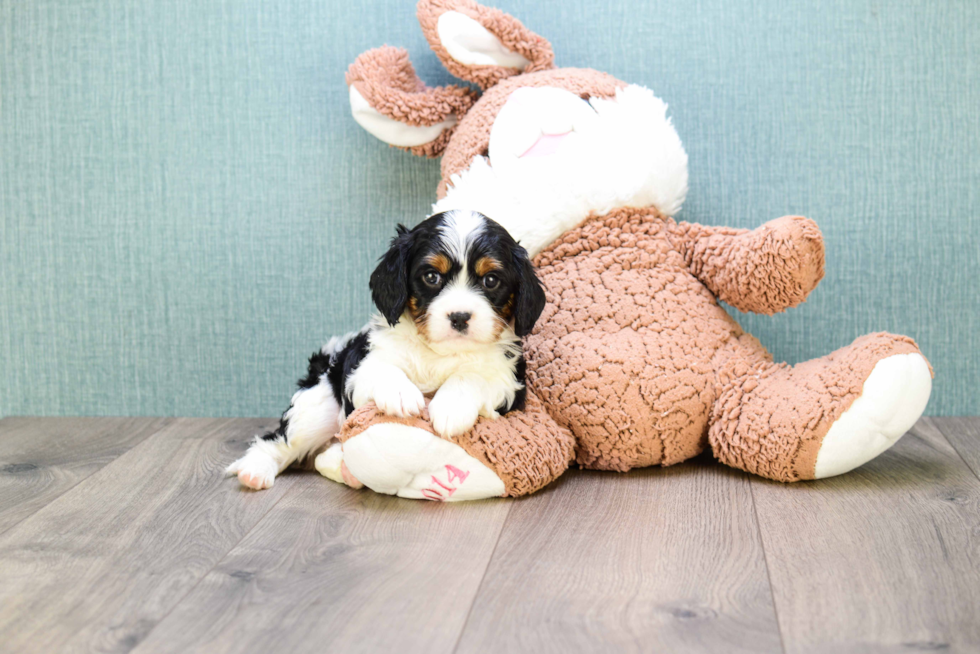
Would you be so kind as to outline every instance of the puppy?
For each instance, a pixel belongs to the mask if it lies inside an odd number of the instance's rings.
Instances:
[[[276,475],[293,462],[316,452],[329,442],[352,411],[371,400],[386,414],[401,417],[417,416],[425,406],[424,395],[434,394],[429,405],[430,424],[437,433],[450,439],[471,429],[480,415],[492,419],[511,410],[523,410],[526,392],[521,338],[530,332],[545,306],[545,294],[525,250],[499,224],[477,212],[454,210],[431,216],[410,231],[400,224],[390,247],[371,276],[370,289],[379,313],[362,331],[332,340],[310,359],[309,369],[275,431],[257,438],[244,457],[229,466],[228,474],[237,474],[242,484],[253,489],[270,488]]]

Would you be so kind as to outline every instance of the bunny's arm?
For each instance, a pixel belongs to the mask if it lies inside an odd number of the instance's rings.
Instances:
[[[800,216],[786,216],[769,222],[753,230],[703,226],[684,222],[675,225],[672,236],[675,246],[681,251],[691,272],[720,299],[742,311],[771,315],[800,304],[824,276],[824,246],[822,236],[815,222]]]

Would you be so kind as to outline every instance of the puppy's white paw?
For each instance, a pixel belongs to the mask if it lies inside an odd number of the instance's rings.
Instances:
[[[400,378],[394,378],[377,382],[373,394],[373,399],[379,410],[388,415],[404,418],[418,416],[425,406],[422,392],[408,379]]]
[[[479,415],[479,408],[465,398],[461,398],[449,393],[437,393],[435,397],[430,403],[429,408],[430,422],[436,433],[445,438],[453,438],[470,430],[475,424]]]
[[[273,486],[275,477],[278,472],[278,467],[275,462],[265,457],[250,456],[246,455],[232,464],[225,470],[228,475],[236,475],[243,486],[255,490],[267,489]]]

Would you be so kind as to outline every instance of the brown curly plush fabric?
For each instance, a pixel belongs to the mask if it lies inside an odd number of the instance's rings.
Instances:
[[[520,69],[498,66],[466,66],[453,59],[440,41],[437,28],[439,16],[448,11],[457,12],[475,20],[497,37],[505,48],[521,55],[530,62],[522,72],[529,73],[554,68],[554,55],[550,44],[547,40],[531,31],[511,16],[497,9],[483,6],[472,0],[421,0],[417,6],[417,15],[423,32],[431,48],[450,72],[457,77],[474,83],[486,90],[504,79],[522,73]]]
[[[788,216],[769,222],[754,231],[681,223],[680,228],[686,235],[685,239],[676,239],[691,271],[713,294],[741,311],[770,315],[801,304],[824,276],[824,247],[821,233],[813,221],[800,216]]]
[[[578,441],[577,463],[590,468],[625,471],[633,467],[680,462],[700,452],[706,443],[707,420],[714,397],[710,366],[712,354],[737,328],[702,285],[687,271],[683,258],[670,242],[669,223],[652,208],[643,210],[622,209],[573,229],[536,257],[535,264],[547,291],[548,304],[533,334],[525,342],[529,382],[558,423],[569,428]]]
[[[507,496],[520,496],[535,492],[549,483],[566,470],[574,458],[575,440],[571,433],[551,420],[539,399],[529,391],[525,410],[508,414],[503,418],[492,421],[481,418],[473,430],[457,438],[456,442],[468,453],[487,465],[503,480]]]
[[[506,496],[515,497],[532,493],[547,485],[567,469],[574,457],[574,437],[565,429],[560,427],[549,418],[539,400],[532,393],[528,393],[525,411],[509,414],[505,419],[491,420],[480,418],[473,430],[453,440],[469,454],[494,471],[503,482]],[[397,423],[425,430],[436,435],[429,422],[427,398],[425,408],[420,416],[415,418],[399,418],[380,414],[373,402],[367,403],[348,417],[338,437],[341,443],[373,426],[382,423]],[[345,472],[345,482],[352,487],[360,487],[360,482]]]
[[[346,84],[355,88],[375,110],[388,117],[411,126],[430,126],[446,120],[451,114],[461,117],[471,108],[478,95],[470,89],[457,86],[429,88],[416,74],[405,49],[388,46],[383,46],[361,54],[348,69],[346,76]],[[435,157],[440,155],[448,143],[454,127],[443,131],[434,141],[418,146],[403,148],[419,156]]]

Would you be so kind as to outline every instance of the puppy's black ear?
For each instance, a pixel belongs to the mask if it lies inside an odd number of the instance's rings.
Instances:
[[[391,326],[395,325],[404,311],[409,298],[408,269],[412,236],[407,228],[400,224],[396,227],[397,235],[393,238],[389,249],[381,258],[379,264],[372,274],[369,283],[375,305]]]
[[[530,333],[546,305],[546,296],[542,285],[536,274],[525,249],[519,245],[515,245],[513,252],[513,262],[518,275],[518,288],[516,293],[514,314],[515,332],[518,336],[523,337]]]

